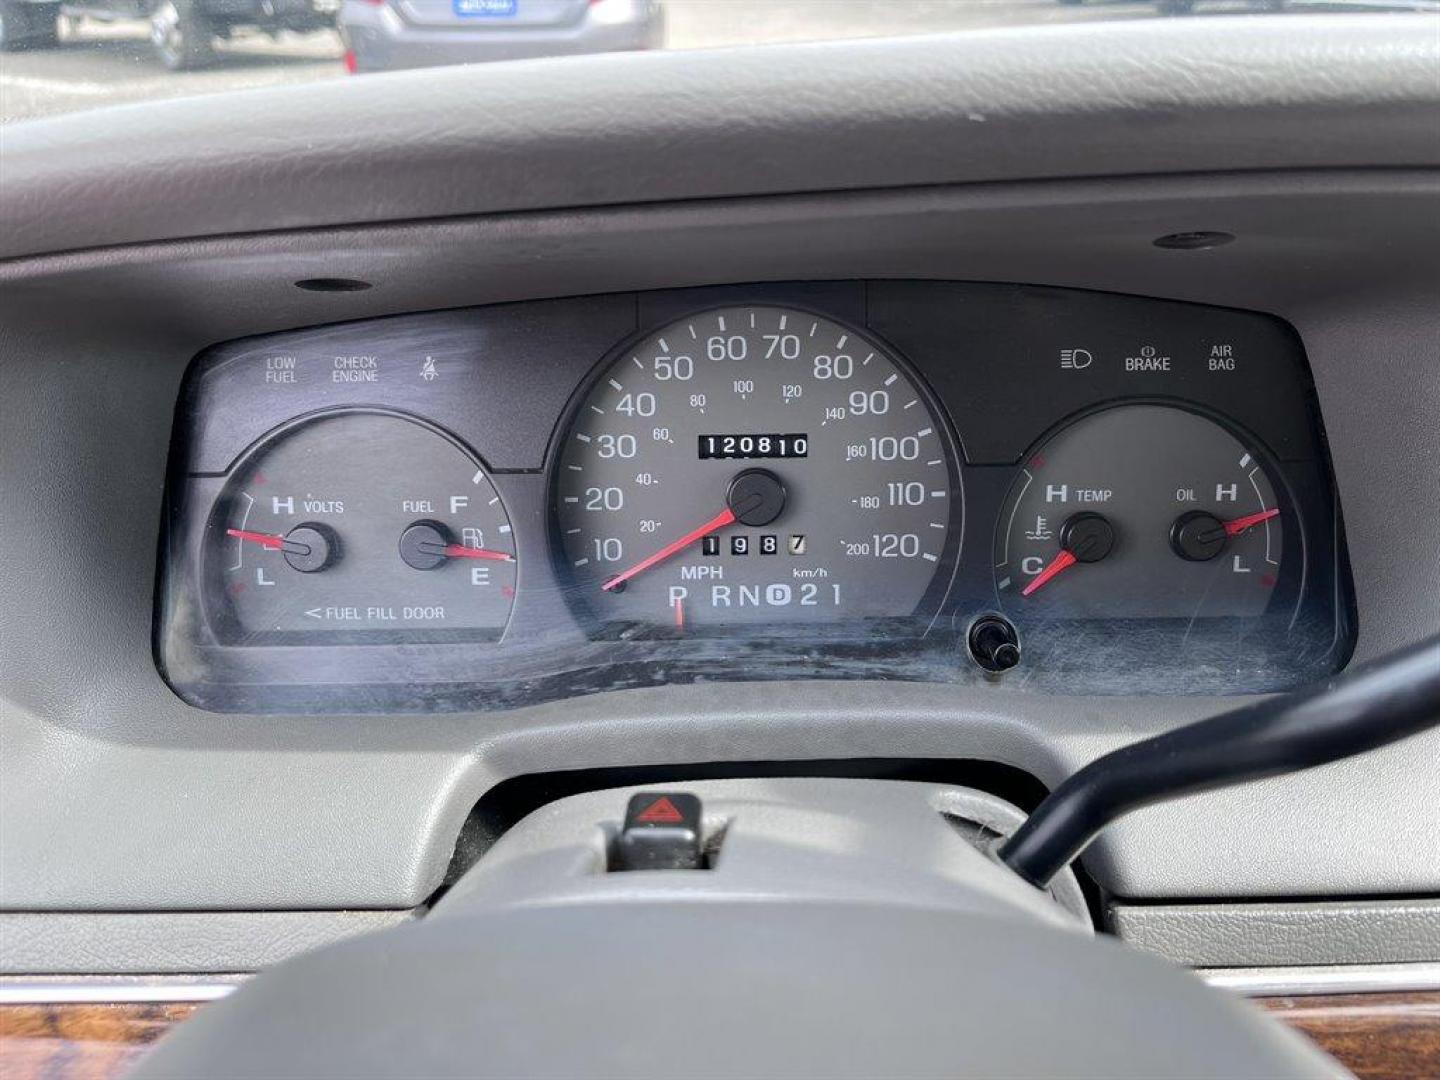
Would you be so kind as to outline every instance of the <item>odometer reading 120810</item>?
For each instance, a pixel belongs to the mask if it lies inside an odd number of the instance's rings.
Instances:
[[[578,601],[603,625],[664,626],[668,632],[711,627],[927,615],[939,605],[953,565],[959,518],[959,483],[952,441],[923,388],[901,363],[859,332],[812,313],[772,307],[736,307],[698,314],[669,324],[628,350],[603,371],[579,406],[558,453],[555,492],[560,551]]]
[[[698,437],[700,459],[759,459],[776,458],[781,459],[804,458],[808,453],[808,436],[801,434],[789,434],[723,435],[703,434]]]

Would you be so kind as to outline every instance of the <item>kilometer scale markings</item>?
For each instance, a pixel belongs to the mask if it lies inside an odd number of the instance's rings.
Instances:
[[[862,366],[867,366],[873,361],[879,361],[876,373],[879,377],[879,387],[874,382],[869,385],[891,390],[905,380],[895,364],[887,362],[890,358],[877,350],[860,353],[859,346],[851,350],[851,337],[846,328],[837,327],[827,320],[825,328],[831,343],[827,348],[819,339],[820,319],[813,318],[807,334],[814,344],[795,351],[792,343],[790,350],[777,358],[787,360],[798,360],[801,367],[807,367],[806,358],[813,350],[842,354],[847,352],[860,357]],[[596,574],[607,572],[599,587],[603,593],[618,594],[617,579],[626,579],[636,574],[628,572],[617,575],[609,574],[611,561],[618,558],[618,546],[616,555],[605,554],[600,556],[595,552],[586,550],[591,529],[590,525],[577,523],[573,518],[562,526],[562,533],[570,550],[572,567]],[[752,334],[750,352],[752,361],[757,355],[754,334],[759,332],[760,311],[753,308],[714,313],[711,333],[732,334],[745,334],[747,328]],[[592,447],[599,442],[601,425],[609,421],[613,408],[608,406],[602,409],[592,408],[583,411],[598,416],[603,415],[604,419],[592,422],[590,433],[579,439],[582,445],[588,444],[583,451],[576,451],[583,461],[583,455],[593,453]],[[790,324],[789,315],[794,314],[797,334],[804,326],[804,315],[796,312],[778,312],[766,312],[767,319],[774,318],[774,322],[767,324],[766,334],[773,328],[779,333],[788,333]],[[727,416],[726,408],[720,408],[714,399],[704,405],[692,399],[688,413],[691,417],[704,416],[713,410],[719,416]],[[666,333],[673,335],[683,332],[688,334],[693,341],[699,341],[698,325],[692,321],[674,323]],[[911,548],[905,556],[917,562],[922,560],[931,564],[938,564],[942,556],[934,550],[926,551]],[[912,529],[926,528],[940,531],[943,537],[950,526],[944,519],[931,521],[922,517],[913,521]],[[604,383],[608,383],[607,389],[624,394],[623,380],[617,377],[624,372],[621,367],[601,376]],[[631,362],[645,374],[647,386],[654,376],[649,367],[651,362],[648,351],[644,358],[632,353]],[[675,351],[671,349],[668,338],[657,336],[650,339],[657,355],[678,351],[683,352],[688,351],[677,346]],[[734,393],[724,395],[727,402],[734,402],[736,407],[749,408],[739,403],[757,395],[736,387]],[[580,504],[587,502],[586,497],[578,495],[562,495],[566,517]],[[951,492],[947,489],[931,489],[928,484],[920,486],[929,499],[947,500]],[[939,431],[931,425],[920,429],[911,429],[916,438],[936,437]],[[811,403],[783,397],[779,399],[786,407],[787,415],[792,411],[787,407],[794,405],[803,406]],[[922,404],[917,394],[904,400],[904,409],[909,410]],[[692,604],[682,600],[685,622],[691,622],[694,611]],[[606,390],[595,394],[591,402],[585,403],[592,406],[609,396]],[[931,467],[945,464],[947,459],[943,456],[925,464]],[[667,559],[673,546],[673,542],[655,554],[665,553]],[[673,437],[668,440],[657,438],[656,443],[667,442],[673,446],[679,441]],[[817,415],[811,422],[824,426],[828,422]],[[730,354],[727,349],[726,354],[711,353],[718,360],[725,360]],[[777,364],[775,374],[791,370],[788,365],[783,369]],[[767,389],[762,398],[767,404],[771,400]],[[671,601],[669,608],[678,608],[678,603]],[[578,486],[584,481],[576,477],[574,482]],[[646,491],[656,486],[647,482]],[[860,345],[869,344],[860,339],[856,339]],[[915,468],[921,462],[913,462],[910,468]],[[667,610],[667,622],[673,614]],[[733,323],[737,318],[743,321],[737,325]],[[580,468],[572,466],[573,471],[580,472]],[[907,383],[906,389],[916,389]],[[594,469],[586,469],[586,476]],[[915,538],[910,538],[909,543],[915,543]],[[624,551],[626,557],[632,554],[628,551]],[[758,350],[764,352],[763,343]],[[631,569],[638,571],[639,564]],[[577,439],[582,434],[576,430]],[[631,508],[627,505],[625,509],[628,513]],[[601,482],[596,475],[595,482]],[[944,507],[938,509],[944,513]],[[626,548],[630,547],[627,539]],[[683,539],[694,539],[688,536]]]

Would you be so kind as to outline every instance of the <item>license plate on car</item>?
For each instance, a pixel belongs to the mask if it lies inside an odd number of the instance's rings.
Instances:
[[[518,0],[452,0],[452,10],[456,16],[471,18],[500,18],[513,17],[517,12]]]

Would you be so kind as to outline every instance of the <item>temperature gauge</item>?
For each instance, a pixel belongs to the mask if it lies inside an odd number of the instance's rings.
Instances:
[[[514,596],[517,566],[510,520],[489,475],[465,449],[438,430],[403,416],[374,412],[344,412],[305,421],[268,440],[240,466],[218,502],[206,539],[210,618],[220,640],[233,644],[477,640],[498,637],[508,620]]]
[[[1049,437],[1025,462],[1004,504],[996,541],[995,574],[999,602],[1017,620],[1072,618],[1153,618],[1258,617],[1269,609],[1281,578],[1286,522],[1276,491],[1257,455],[1219,424],[1187,410],[1162,405],[1127,405],[1086,416]]]

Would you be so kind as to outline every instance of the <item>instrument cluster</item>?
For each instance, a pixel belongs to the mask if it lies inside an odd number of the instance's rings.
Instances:
[[[372,320],[227,343],[196,358],[178,408],[157,624],[157,658],[170,686],[192,703],[219,711],[320,712],[498,708],[627,686],[738,679],[859,678],[1004,685],[1043,693],[1211,693],[1279,690],[1340,667],[1353,637],[1343,543],[1315,397],[1300,344],[1286,324],[1265,315],[1155,300],[1025,286],[889,281],[736,286],[537,302]]]

